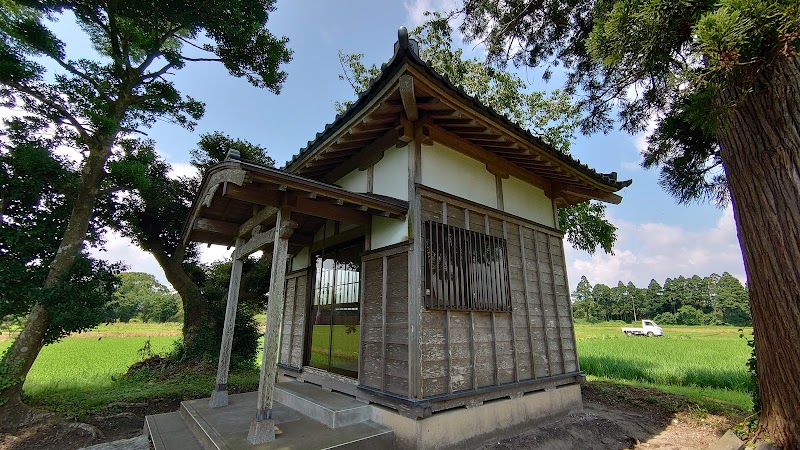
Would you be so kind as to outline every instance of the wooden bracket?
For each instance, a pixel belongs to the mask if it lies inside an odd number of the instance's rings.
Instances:
[[[418,119],[418,109],[414,91],[413,76],[405,74],[399,77],[399,90],[406,116],[412,123]]]

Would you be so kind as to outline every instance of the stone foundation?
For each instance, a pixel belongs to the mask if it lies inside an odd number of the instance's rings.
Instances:
[[[371,420],[392,429],[395,436],[394,449],[452,449],[473,448],[494,441],[522,433],[540,424],[582,409],[582,402],[580,385],[574,384],[553,389],[530,393],[521,397],[491,401],[475,407],[453,409],[435,413],[431,417],[416,420],[405,417],[392,410],[373,404]]]

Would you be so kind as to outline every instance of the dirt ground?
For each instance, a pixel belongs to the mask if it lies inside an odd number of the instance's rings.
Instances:
[[[615,386],[594,382],[583,386],[584,410],[539,427],[529,432],[485,446],[480,450],[531,449],[565,450],[580,449],[706,449],[739,419],[707,414],[682,398],[648,389]],[[141,434],[145,415],[178,410],[179,400],[155,400],[147,404],[112,404],[104,411],[81,424],[64,420],[54,415],[36,417],[31,423],[17,429],[5,429],[0,423],[0,450],[73,450],[100,443],[130,438]]]

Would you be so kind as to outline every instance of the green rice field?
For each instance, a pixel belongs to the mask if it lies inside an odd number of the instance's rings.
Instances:
[[[581,369],[591,378],[620,381],[639,385],[656,387],[669,392],[728,403],[744,411],[752,409],[750,394],[753,384],[745,363],[750,358],[750,349],[740,334],[751,335],[751,329],[740,332],[738,327],[699,327],[681,326],[665,327],[665,337],[625,336],[620,330],[623,324],[575,325]]]
[[[607,324],[575,325],[581,368],[590,380],[601,380],[654,388],[681,395],[701,404],[745,411],[752,410],[750,375],[745,367],[751,351],[736,327],[665,327],[665,336],[656,338],[626,336],[620,331],[621,323]],[[178,381],[171,387],[164,383],[140,383],[130,380],[120,383],[114,379],[124,373],[130,365],[139,359],[138,352],[149,338],[152,351],[156,353],[167,351],[180,333],[180,324],[113,324],[89,333],[80,334],[44,348],[31,371],[24,390],[36,404],[55,409],[68,409],[60,405],[75,397],[97,396],[95,404],[106,398],[114,398],[115,390],[124,389],[126,398],[144,398],[192,389],[203,393],[211,387],[213,381],[209,375],[198,375],[190,380]],[[357,349],[359,331],[347,333],[345,326],[335,326],[333,332],[334,345],[333,364],[340,367],[357,366],[357,354],[347,349]],[[329,327],[315,327],[313,357],[319,363],[328,357]],[[243,386],[257,385],[257,370],[237,377]],[[0,335],[0,353],[8,347],[10,340]]]

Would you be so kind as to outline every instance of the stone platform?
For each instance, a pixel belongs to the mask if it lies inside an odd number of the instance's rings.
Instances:
[[[256,409],[257,392],[230,395],[228,406],[220,408],[209,408],[209,398],[182,402],[178,412],[146,416],[145,430],[156,450],[203,449],[235,450],[310,449],[392,449],[394,437],[392,430],[370,420],[370,406],[345,395],[326,391],[317,387],[299,382],[277,384],[273,414],[275,423],[282,433],[272,442],[254,446],[247,441],[248,430]]]
[[[272,442],[254,446],[247,441],[247,434],[256,410],[256,392],[230,395],[228,406],[213,409],[208,406],[209,399],[183,401],[179,412],[146,416],[145,433],[149,435],[155,450],[200,449],[256,450],[299,449],[363,449],[434,450],[476,448],[493,441],[522,433],[582,408],[580,385],[571,384],[468,406],[439,411],[424,419],[413,419],[376,404],[368,404],[350,396],[330,391],[310,383],[293,381],[276,384],[273,420],[282,433]]]

